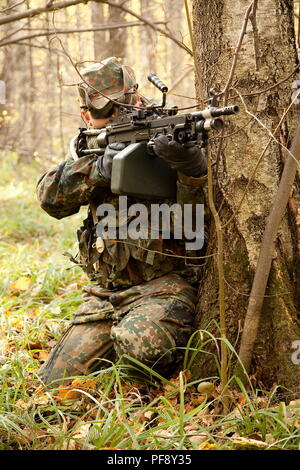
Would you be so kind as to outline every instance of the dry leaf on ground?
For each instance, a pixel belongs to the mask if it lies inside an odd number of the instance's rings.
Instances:
[[[60,385],[58,389],[58,393],[54,396],[62,399],[70,400],[79,398],[83,395],[80,390],[84,390],[90,392],[96,389],[97,379],[89,379],[77,378],[73,380],[71,385]]]
[[[19,292],[24,292],[28,290],[31,284],[31,279],[27,277],[20,277],[17,281],[11,282],[9,286],[11,290]]]

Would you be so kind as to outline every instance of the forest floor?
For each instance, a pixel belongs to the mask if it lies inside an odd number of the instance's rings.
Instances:
[[[42,171],[36,162],[29,166],[18,165],[16,155],[12,154],[0,163],[1,180],[0,193],[0,291],[1,295],[0,316],[1,325],[0,352],[0,450],[31,449],[37,450],[126,449],[143,450],[172,449],[207,450],[218,449],[300,449],[300,399],[287,403],[276,400],[276,387],[271,391],[245,389],[240,382],[237,388],[228,388],[231,405],[229,413],[222,413],[217,378],[193,379],[188,369],[192,350],[186,350],[182,371],[170,379],[161,377],[144,368],[144,384],[129,377],[135,365],[109,364],[107,368],[87,377],[74,378],[70,387],[59,385],[51,390],[45,389],[38,375],[39,368],[47,358],[52,347],[56,344],[81,301],[81,287],[88,282],[85,275],[64,256],[64,252],[76,253],[76,229],[84,217],[85,209],[75,216],[59,221],[51,218],[39,208],[35,194],[35,184]]]

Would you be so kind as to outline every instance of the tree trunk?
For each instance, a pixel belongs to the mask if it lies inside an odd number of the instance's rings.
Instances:
[[[260,90],[265,90],[290,75],[298,63],[294,36],[292,0],[260,0],[254,4],[239,53],[227,104],[240,104],[240,113],[227,124],[220,150],[220,139],[212,140],[212,148],[215,158],[219,150],[220,160],[215,167],[216,199],[223,225],[230,220],[223,233],[225,246],[224,265],[225,269],[227,332],[228,338],[238,351],[243,324],[265,224],[279,183],[284,156],[284,152],[278,142],[289,144],[299,118],[295,111],[290,112],[276,134],[277,140],[270,143],[251,183],[251,176],[257,162],[270,137],[268,131],[274,131],[291,100],[291,82],[298,77],[294,75],[269,91],[251,96],[245,96]],[[298,196],[297,181],[276,240],[276,247],[262,312],[258,337],[255,346],[251,372],[258,385],[270,387],[275,383],[295,391],[299,389],[300,368],[292,360],[292,342],[300,339],[299,309],[300,301],[297,283],[299,276],[299,229],[295,223]],[[208,90],[212,87],[224,89],[228,79],[247,10],[251,4],[251,0],[193,0],[194,36],[197,50],[196,54],[200,75],[196,80],[198,97],[207,97]],[[204,277],[199,292],[197,327],[220,336],[213,320],[218,318],[218,290],[216,259],[212,257],[205,267]],[[204,353],[198,355],[196,368],[199,375],[205,376],[217,373],[213,357]],[[209,248],[209,252],[216,253],[216,238],[212,227]],[[247,109],[259,119],[260,123],[247,114],[239,94],[243,95]],[[247,194],[239,210],[238,205],[246,189]],[[211,342],[210,352],[217,352]],[[234,133],[230,138],[225,136]]]
[[[5,103],[0,104],[0,149],[14,150],[14,145],[16,140],[14,124],[16,106],[19,101],[20,93],[15,91],[16,86],[18,62],[22,58],[24,51],[22,47],[21,47],[15,52],[12,46],[2,48],[1,53],[1,62],[2,64],[0,72],[0,80],[5,83]],[[2,30],[3,37],[9,36],[13,30],[19,28],[19,23],[11,25],[9,24],[4,26]],[[11,0],[7,0],[6,7],[11,7],[14,2]]]
[[[156,73],[156,60],[157,44],[157,40],[156,33],[149,27],[145,26],[141,27],[139,31],[140,39],[140,64],[141,70],[148,70],[152,72]],[[140,0],[140,11],[142,16],[152,21],[154,19],[149,14],[149,2],[146,0]],[[152,13],[153,16],[153,10]]]
[[[109,31],[109,42],[108,42],[105,55],[108,57],[113,56],[123,59],[126,57],[126,51],[127,33],[126,29],[121,28],[121,29]],[[108,23],[121,23],[125,22],[125,12],[118,8],[113,7],[109,6],[109,14]],[[117,0],[116,3],[123,3],[123,0]]]
[[[98,61],[106,57],[106,31],[94,31],[93,35],[94,41],[94,60]],[[104,14],[104,4],[97,2],[91,2],[91,21],[93,27],[98,27],[105,24],[106,20]]]
[[[183,5],[181,0],[167,0],[165,3],[165,15],[168,27],[171,31],[173,36],[180,41],[182,40],[182,20],[184,19],[183,14]],[[182,74],[186,59],[185,54],[182,49],[173,47],[171,39],[167,39],[167,47],[170,52],[168,57],[169,67],[168,66],[169,72],[168,82],[173,84],[180,74]]]

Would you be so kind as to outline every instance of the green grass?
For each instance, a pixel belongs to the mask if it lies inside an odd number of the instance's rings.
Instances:
[[[0,286],[1,299],[0,312],[1,331],[0,344],[0,449],[97,449],[105,447],[123,449],[244,449],[299,449],[300,435],[300,400],[287,404],[276,401],[276,391],[246,390],[240,381],[231,376],[228,392],[231,399],[231,410],[227,415],[222,414],[218,385],[218,377],[195,379],[188,372],[200,351],[204,349],[206,342],[216,340],[208,335],[195,334],[196,341],[189,342],[181,373],[170,379],[159,376],[138,362],[127,358],[128,364],[107,364],[107,368],[91,375],[90,387],[84,388],[82,382],[75,382],[76,397],[69,399],[59,387],[48,392],[43,388],[37,373],[45,355],[60,337],[81,300],[81,287],[88,281],[80,269],[72,265],[62,253],[66,251],[76,254],[76,229],[84,217],[85,209],[77,215],[60,221],[51,218],[40,209],[35,196],[35,183],[42,170],[35,161],[30,168],[18,165],[15,153],[0,163],[2,185],[0,189],[0,265],[1,269]],[[198,383],[208,381],[215,384],[215,390],[211,396],[201,395],[197,390]],[[133,378],[136,367],[144,372],[144,383]],[[16,288],[20,280],[24,290]],[[229,345],[229,354],[234,354],[233,348]]]

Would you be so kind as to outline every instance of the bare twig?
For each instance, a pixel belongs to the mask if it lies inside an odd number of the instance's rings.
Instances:
[[[201,74],[196,54],[196,48],[193,35],[191,20],[189,11],[188,2],[187,0],[184,0],[186,15],[189,31],[190,38],[191,42],[195,69],[199,85],[201,84]],[[201,101],[203,98],[201,95],[200,97]]]
[[[27,0],[20,0],[20,1],[13,4],[5,8],[0,10],[0,13],[3,13],[10,10],[14,9],[15,7],[20,5],[24,3]]]
[[[191,50],[182,42],[178,40],[170,34],[164,30],[156,26],[150,21],[134,12],[134,11],[124,6],[125,1],[121,4],[118,4],[109,0],[96,0],[101,3],[105,3],[113,7],[114,7],[118,8],[135,17],[147,25],[152,29],[153,29],[167,37],[177,44],[177,45],[185,50],[188,54],[192,56],[193,54]]]
[[[198,256],[190,256],[174,254],[168,253],[146,248],[132,242],[129,242],[125,240],[117,240],[116,238],[115,243],[125,244],[126,245],[133,246],[142,250],[165,256],[170,257],[187,260],[194,260],[207,259],[212,257],[217,256],[217,253],[213,253],[208,255]]]
[[[229,75],[227,82],[224,89],[222,93],[224,94],[224,106],[226,106],[227,105],[228,93],[231,86],[237,64],[238,56],[243,40],[246,30],[250,14],[253,7],[253,3],[251,3],[246,12],[242,28],[236,48],[234,52],[234,56]]]
[[[194,68],[190,67],[182,73],[176,80],[169,89],[168,93],[170,94],[181,82],[193,69]]]
[[[82,3],[87,3],[91,0],[68,0],[49,4],[44,7],[40,8],[25,10],[27,11],[20,12],[0,18],[0,25],[10,23],[25,18],[37,16],[44,13],[55,11],[75,5]],[[179,41],[166,31],[147,19],[136,13],[132,10],[123,5],[125,2],[119,4],[110,0],[96,0],[100,3],[103,3],[122,10],[141,21],[152,29],[167,37],[174,42],[180,47],[184,49],[188,53],[192,56],[192,51],[183,43]]]
[[[258,327],[261,314],[261,310],[263,302],[263,298],[267,284],[272,261],[273,252],[275,247],[275,242],[279,226],[285,211],[297,170],[297,164],[300,160],[300,124],[299,122],[291,147],[291,151],[288,156],[285,164],[277,193],[265,229],[256,270],[249,300],[240,347],[239,356],[246,370],[249,371],[252,358],[254,344],[257,337]]]
[[[293,102],[290,104],[283,114],[278,124],[273,133],[272,134],[261,121],[255,115],[248,111],[244,101],[242,97],[236,89],[236,91],[240,97],[245,107],[246,113],[253,117],[264,129],[266,129],[270,137],[265,147],[262,152],[257,161],[250,177],[247,183],[245,190],[237,207],[234,212],[229,219],[223,226],[223,228],[227,227],[235,217],[240,209],[250,186],[254,179],[255,174],[269,146],[273,140],[288,152],[289,156],[292,158],[294,158],[293,154],[280,142],[276,139],[275,135],[293,104]],[[296,165],[300,164],[296,161]],[[295,96],[294,100],[297,98]]]
[[[54,5],[52,5],[34,9],[31,9],[16,13],[0,18],[0,25],[10,23],[21,19],[30,17],[34,17],[42,13],[48,12],[61,9],[66,8],[70,6],[79,4],[84,2],[84,0],[67,0],[65,1],[58,2]]]
[[[247,94],[242,94],[243,97],[251,97],[256,96],[262,94],[264,94],[269,91],[276,88],[282,84],[283,83],[289,80],[298,70],[300,66],[300,64],[298,64],[289,75],[284,78],[273,85],[265,89],[255,92]],[[241,95],[235,95],[237,96],[233,96],[232,99],[233,99]]]
[[[142,22],[128,22],[126,23],[112,24],[104,25],[97,27],[78,29],[57,29],[56,31],[52,31],[40,32],[29,35],[23,36],[18,37],[14,39],[8,40],[8,36],[0,41],[0,47],[9,45],[17,43],[21,41],[32,39],[38,37],[48,36],[52,36],[56,34],[66,34],[87,32],[100,31],[112,30],[116,29],[133,27],[138,26],[142,26],[145,24]],[[21,28],[14,32],[9,35],[11,36],[24,28]],[[153,24],[160,24],[165,23],[157,21]]]
[[[226,284],[232,291],[241,296],[248,297],[250,297],[250,293],[241,292],[241,291],[235,288],[224,278],[224,280]],[[274,294],[265,294],[261,297],[266,298],[271,298],[278,297],[286,295],[289,295],[293,292],[289,291],[284,291],[286,292],[281,292]]]
[[[253,31],[253,41],[254,51],[255,61],[256,71],[260,70],[259,69],[259,56],[258,35],[258,30],[256,18],[256,15],[258,0],[254,0],[253,3],[253,7],[251,12],[249,18],[251,22]]]
[[[62,89],[61,83],[60,82],[59,89],[59,97],[58,95],[59,101],[59,119],[60,139],[60,147],[62,150],[64,155],[66,154],[65,150],[64,141],[63,117],[63,111],[62,113],[63,108],[63,104]],[[61,82],[61,76],[60,67],[59,56],[57,56],[56,67],[57,65],[57,73],[58,81]]]
[[[234,52],[234,57],[232,63],[231,68],[227,82],[222,92],[224,96],[224,106],[228,105],[227,104],[229,92],[231,87],[235,71],[237,65],[238,55],[245,35],[248,22],[251,11],[253,7],[253,3],[251,3],[246,12],[237,45]],[[219,145],[217,152],[216,161],[216,175],[218,179],[218,172],[221,153],[223,144],[224,128],[223,128],[221,132],[221,137]]]
[[[24,30],[24,25],[22,24],[19,28],[11,32],[5,36],[6,37],[1,39],[3,40],[7,40],[15,34],[17,34],[19,32]]]
[[[65,56],[64,52],[62,50],[55,48],[49,48],[49,47],[44,45],[32,44],[26,42],[22,42],[18,44],[26,46],[33,48],[44,49],[49,51],[50,49],[51,51],[51,52],[59,55],[63,55]]]
[[[221,343],[221,371],[220,376],[221,382],[220,386],[223,399],[224,408],[228,409],[228,401],[225,394],[228,380],[227,375],[228,361],[227,346],[225,342],[226,338],[226,328],[225,305],[225,296],[224,273],[224,264],[223,241],[223,233],[220,218],[215,206],[213,195],[212,165],[211,151],[209,146],[207,150],[208,184],[208,197],[209,207],[215,222],[217,237],[217,270],[218,268],[219,297],[220,332],[222,340]]]
[[[82,83],[84,83],[90,88],[94,90],[99,94],[104,97],[109,101],[117,105],[123,106],[124,107],[133,109],[136,108],[140,110],[143,109],[148,109],[143,107],[131,104],[123,103],[112,99],[93,86],[89,83],[86,82],[79,70],[78,67],[83,62],[79,62],[75,63],[75,62],[70,55],[64,46],[64,45],[59,37],[56,33],[57,30],[55,26],[54,19],[54,13],[56,12],[53,12],[53,24],[55,36],[52,39],[56,38],[59,42],[61,46],[61,47],[65,54],[69,59],[74,69],[81,79]],[[190,109],[196,107],[198,107],[198,105],[193,106],[184,108],[178,108],[178,112],[179,110]],[[67,86],[78,86],[78,82],[73,84]]]

